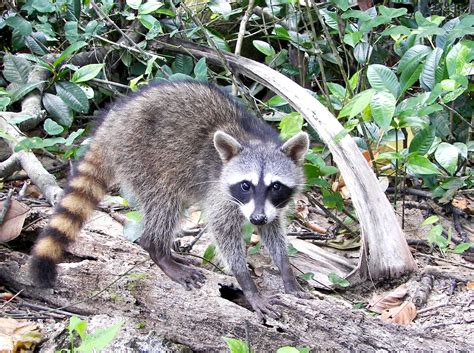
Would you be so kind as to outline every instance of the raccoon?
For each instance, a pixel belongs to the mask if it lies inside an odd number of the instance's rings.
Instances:
[[[74,241],[86,221],[111,185],[120,184],[138,201],[138,206],[143,215],[142,233],[139,243],[167,276],[188,289],[201,287],[205,279],[201,271],[192,266],[188,259],[172,251],[173,237],[178,230],[179,220],[185,206],[200,201],[208,219],[208,228],[213,234],[220,254],[237,280],[250,304],[260,316],[279,316],[269,300],[260,295],[247,269],[241,225],[247,220],[258,227],[263,241],[280,271],[286,292],[305,297],[305,293],[297,283],[288,259],[285,232],[285,219],[288,203],[304,181],[301,163],[309,144],[308,136],[303,131],[284,143],[273,128],[250,114],[231,97],[214,85],[190,81],[154,83],[129,97],[115,103],[103,115],[103,120],[97,129],[87,151],[71,177],[48,225],[42,232],[33,249],[30,270],[33,279],[38,286],[53,287],[57,275],[56,264],[62,261],[66,246]]]

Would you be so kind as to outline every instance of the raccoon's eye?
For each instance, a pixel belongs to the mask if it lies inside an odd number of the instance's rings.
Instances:
[[[278,182],[276,182],[272,184],[272,189],[276,191],[280,190],[281,188],[281,184]]]
[[[241,182],[241,189],[244,191],[249,191],[251,187],[249,182],[245,181]]]

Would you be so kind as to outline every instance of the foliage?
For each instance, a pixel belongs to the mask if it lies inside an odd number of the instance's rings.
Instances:
[[[249,353],[251,352],[249,348],[247,343],[241,340],[227,337],[223,337],[224,341],[226,342],[231,353]],[[285,346],[280,348],[275,352],[280,353],[309,353],[311,349],[304,347],[297,347]]]
[[[430,245],[432,246],[436,246],[443,255],[447,252],[452,252],[457,254],[461,254],[470,248],[474,246],[474,244],[469,242],[464,242],[457,244],[454,248],[450,247],[450,244],[452,236],[452,229],[453,228],[449,227],[447,233],[447,237],[443,236],[443,233],[445,233],[443,226],[439,224],[434,225],[434,224],[439,222],[439,216],[429,216],[422,224],[422,225],[433,225],[431,228],[428,232],[427,238]]]
[[[254,12],[249,21],[242,54],[264,62],[304,86],[336,116],[344,127],[335,138],[335,143],[349,133],[361,149],[367,151],[377,175],[389,177],[397,189],[415,181],[442,204],[450,203],[459,190],[473,187],[472,158],[474,144],[471,139],[473,107],[471,95],[474,85],[468,80],[474,69],[474,16],[465,14],[455,7],[447,9],[432,5],[432,15],[421,13],[418,8],[377,6],[365,11],[358,10],[347,0],[334,0],[322,5],[307,1],[259,0],[260,12]],[[201,3],[130,0],[123,2],[62,0],[54,2],[39,0],[22,0],[14,7],[1,7],[0,32],[2,38],[3,68],[0,84],[0,110],[18,111],[22,100],[31,93],[40,94],[42,106],[47,113],[39,134],[16,141],[16,150],[45,149],[68,158],[81,156],[87,142],[77,146],[77,138],[86,136],[94,124],[93,111],[116,96],[128,93],[154,81],[191,79],[218,82],[228,90],[232,82],[225,71],[188,55],[155,51],[160,35],[175,36],[214,46],[223,51],[233,51],[238,34],[233,29],[247,7],[247,3],[216,0]],[[320,189],[325,207],[344,212],[344,198],[331,182],[338,170],[333,166],[326,147],[315,147],[307,154],[304,167],[307,177],[307,187]],[[282,97],[269,95],[260,84],[249,85],[249,92],[269,120],[276,121],[283,139],[289,138],[306,126],[302,118]],[[139,216],[130,214],[130,234],[138,234]],[[18,116],[9,123],[20,125],[31,116]],[[307,126],[316,142],[319,136]],[[132,28],[126,36],[120,28]],[[3,130],[0,136],[11,139]]]
[[[88,323],[73,315],[67,328],[69,336],[70,349],[63,349],[58,352],[84,352],[86,353],[99,352],[110,343],[111,343],[118,333],[123,324],[121,321],[109,327],[97,330],[93,333],[89,334],[86,332]],[[76,338],[78,335],[81,341],[80,346],[77,346]]]

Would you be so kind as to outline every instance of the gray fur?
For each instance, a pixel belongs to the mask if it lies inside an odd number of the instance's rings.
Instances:
[[[107,165],[102,166],[111,184],[119,183],[135,196],[143,214],[143,233],[140,243],[167,275],[188,288],[199,287],[204,278],[199,271],[183,264],[187,262],[171,252],[171,246],[184,207],[197,201],[202,202],[207,215],[209,228],[214,235],[221,254],[234,274],[254,309],[261,315],[275,315],[273,309],[260,297],[247,269],[245,258],[245,248],[242,237],[242,225],[245,220],[240,204],[229,195],[229,184],[250,172],[260,175],[274,175],[282,182],[296,190],[304,182],[299,160],[307,149],[308,139],[306,134],[300,135],[284,145],[276,132],[265,124],[252,117],[230,98],[213,86],[194,82],[181,82],[160,84],[147,88],[123,102],[115,104],[106,114],[91,143],[102,150]],[[285,218],[286,207],[277,208],[273,217],[261,229],[264,242],[281,271],[287,292],[301,292],[288,263],[284,228],[281,220]]]

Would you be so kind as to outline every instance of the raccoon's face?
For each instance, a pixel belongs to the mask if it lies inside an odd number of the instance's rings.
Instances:
[[[238,204],[243,215],[254,225],[262,225],[272,222],[286,206],[303,181],[303,174],[299,163],[308,149],[309,141],[306,133],[300,133],[289,140],[282,146],[256,141],[243,146],[231,136],[218,130],[214,137],[214,144],[224,162],[224,166],[221,179],[224,190],[229,196],[230,200]]]

